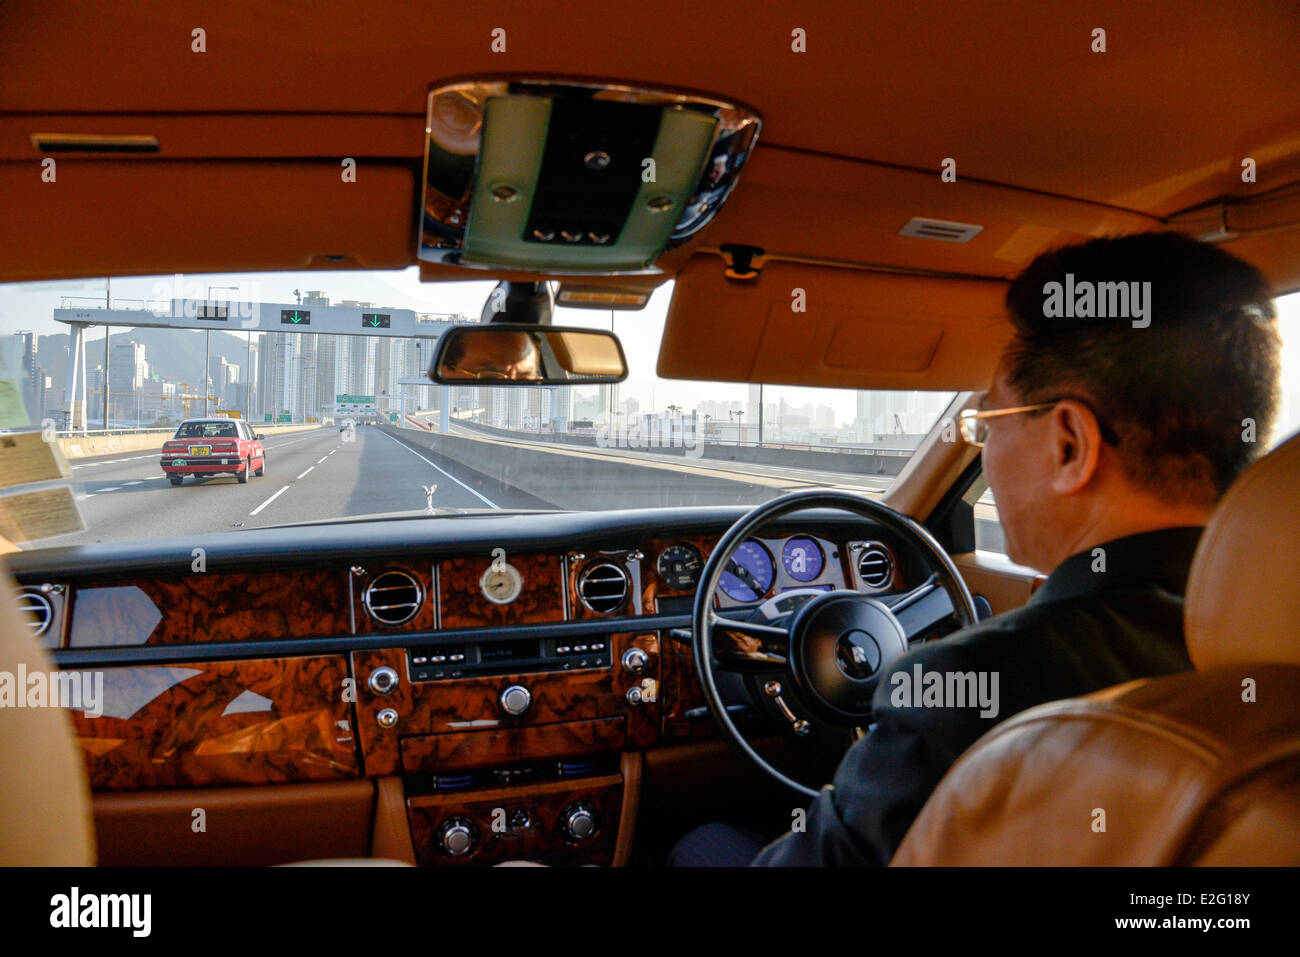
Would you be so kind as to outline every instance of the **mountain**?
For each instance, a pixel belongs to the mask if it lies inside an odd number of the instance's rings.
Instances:
[[[144,345],[150,373],[170,382],[187,382],[197,389],[204,374],[205,331],[152,328],[127,328],[113,327],[109,346],[133,340]],[[52,380],[56,389],[63,389],[68,357],[69,334],[38,336],[38,360]],[[214,330],[211,334],[211,357],[224,356],[228,362],[237,365],[243,370],[247,360],[245,336]],[[104,339],[100,336],[87,341],[85,350],[88,370],[93,370],[104,363]],[[253,350],[257,349],[257,334],[253,335]]]

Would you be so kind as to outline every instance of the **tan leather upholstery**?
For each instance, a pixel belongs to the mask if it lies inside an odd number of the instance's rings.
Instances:
[[[75,744],[69,715],[59,707],[0,707],[0,865],[49,865],[70,866],[93,864],[95,855],[89,793],[82,756]],[[47,653],[33,639],[30,627],[18,608],[14,584],[6,569],[0,566],[0,681],[17,682],[21,667],[27,675],[53,672],[53,665]]]
[[[1259,660],[1300,665],[1300,642],[1296,631],[1300,618],[1300,479],[1300,433],[1276,449],[1241,476],[1225,496],[1199,545],[1191,571],[1185,612],[1188,652],[1197,668],[1204,670],[1244,660]]]
[[[1210,520],[1194,560],[1185,613],[1188,646],[1198,671],[1124,684],[1083,698],[1045,704],[1014,716],[982,738],[948,772],[909,831],[891,863],[898,865],[1169,865],[1300,865],[1300,604],[1295,583],[1300,579],[1300,439],[1298,435],[1251,467],[1232,488]]]

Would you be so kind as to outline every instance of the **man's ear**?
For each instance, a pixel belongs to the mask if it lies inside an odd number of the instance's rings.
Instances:
[[[1053,469],[1051,483],[1054,492],[1065,495],[1073,494],[1083,489],[1094,478],[1100,458],[1102,439],[1096,417],[1085,404],[1065,398],[1049,411],[1049,446]]]

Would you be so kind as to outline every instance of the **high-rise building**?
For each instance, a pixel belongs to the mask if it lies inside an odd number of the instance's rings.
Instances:
[[[22,331],[15,335],[19,341],[20,363],[20,394],[30,420],[35,424],[39,424],[45,416],[45,373],[38,360],[38,337],[33,331]]]
[[[619,396],[620,388],[618,383],[606,383],[598,386],[599,404],[599,413],[608,415],[612,420],[619,410]]]

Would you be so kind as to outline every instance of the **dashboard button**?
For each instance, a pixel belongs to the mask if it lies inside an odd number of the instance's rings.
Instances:
[[[528,711],[532,702],[532,697],[528,689],[521,685],[511,685],[502,692],[499,699],[499,703],[502,711],[509,716],[517,717]]]

